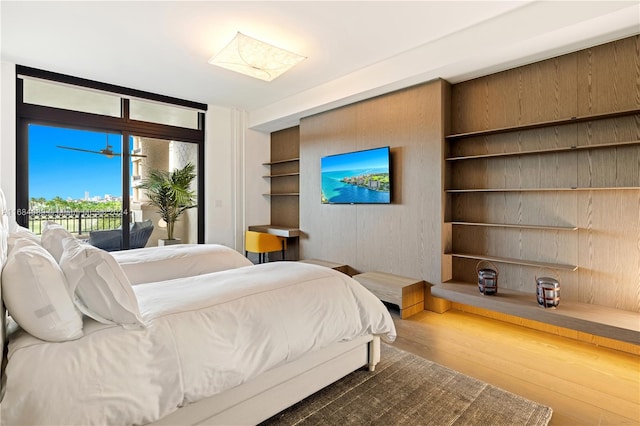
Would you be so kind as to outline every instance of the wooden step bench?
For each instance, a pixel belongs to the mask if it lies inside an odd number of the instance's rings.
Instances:
[[[301,262],[318,265],[333,269],[348,275],[348,265],[334,262],[326,261],[318,259],[304,259],[299,261]]]
[[[400,315],[402,319],[409,317],[424,310],[424,281],[416,279],[396,275],[384,272],[374,271],[355,275],[352,277],[374,294],[381,300],[398,306],[400,310]]]

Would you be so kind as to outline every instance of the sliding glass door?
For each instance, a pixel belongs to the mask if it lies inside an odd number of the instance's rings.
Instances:
[[[151,205],[147,191],[141,186],[149,177],[151,171],[161,171],[172,172],[191,164],[195,167],[196,178],[192,182],[190,189],[195,192],[197,200],[198,190],[197,186],[199,172],[198,167],[199,163],[198,158],[199,153],[197,144],[164,139],[136,136],[131,136],[132,153],[137,156],[130,156],[131,168],[131,188],[130,207],[132,219],[138,222],[151,221],[154,228],[149,241],[149,245],[158,245],[159,240],[167,239],[167,224],[161,217],[156,206]],[[198,243],[198,206],[184,211],[175,224],[173,238],[182,243]]]

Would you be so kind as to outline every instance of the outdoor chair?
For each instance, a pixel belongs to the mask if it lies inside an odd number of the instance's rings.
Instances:
[[[106,251],[116,251],[122,249],[122,229],[112,229],[108,230],[89,231],[89,236],[88,243]],[[151,220],[148,220],[140,222],[135,222],[130,225],[130,249],[145,247],[150,236],[153,230],[153,225]]]

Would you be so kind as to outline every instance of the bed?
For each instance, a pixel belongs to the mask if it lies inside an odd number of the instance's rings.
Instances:
[[[380,338],[391,341],[396,337],[393,323],[384,305],[361,285],[345,275],[324,267],[296,262],[279,262],[249,266],[224,260],[225,267],[220,270],[132,286],[111,255],[95,248],[89,249],[67,237],[59,264],[68,285],[72,285],[74,297],[83,296],[75,306],[82,311],[79,337],[77,321],[70,321],[69,339],[55,342],[44,340],[27,331],[28,320],[2,320],[3,370],[1,424],[256,424],[360,367],[374,368],[379,359]],[[8,225],[4,214],[0,235],[0,259],[4,268],[2,276],[2,295],[13,317],[11,306],[15,306],[13,281],[19,250],[40,254],[41,248],[21,240],[13,245],[14,254],[7,254]],[[119,281],[120,287],[111,289],[120,306],[96,306],[86,283],[78,281],[74,267],[82,262],[92,268],[94,279],[109,277],[107,286]],[[0,210],[6,211],[0,193]]]

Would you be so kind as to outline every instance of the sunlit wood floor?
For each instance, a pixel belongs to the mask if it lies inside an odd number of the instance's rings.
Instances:
[[[640,356],[605,348],[475,315],[453,310],[440,314],[424,311],[403,321],[392,311],[398,334],[395,346],[527,398],[552,407],[553,413],[551,425],[640,425]]]

